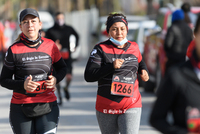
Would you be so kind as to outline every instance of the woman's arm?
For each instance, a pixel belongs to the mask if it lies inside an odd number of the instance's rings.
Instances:
[[[62,58],[61,57],[59,61],[54,63],[53,66],[55,70],[55,72],[53,73],[56,73],[52,75],[54,75],[56,79],[56,83],[59,83],[65,76],[67,72],[67,66]]]
[[[140,63],[139,62],[138,73],[139,73],[142,80],[146,82],[147,80],[148,82],[149,78],[148,70],[144,61],[142,59]]]
[[[102,55],[102,49],[97,46],[96,45],[92,51],[87,63],[84,74],[84,77],[87,82],[93,82],[97,81],[102,78],[113,72],[115,70],[113,64],[114,63],[109,63],[109,64],[104,62]]]
[[[2,70],[1,72],[0,81],[1,86],[7,88],[11,90],[24,90],[24,80],[13,80],[13,76],[15,72],[14,73],[15,67],[15,66],[13,58],[13,54],[11,48],[9,48],[6,53],[5,56],[5,58]]]
[[[14,80],[12,79],[14,72],[14,70],[11,70],[4,65],[2,69],[2,70],[0,78],[0,82],[1,86],[7,88],[11,90],[24,90],[24,80]]]

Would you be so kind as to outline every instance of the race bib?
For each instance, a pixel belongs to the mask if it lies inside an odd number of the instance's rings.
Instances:
[[[188,106],[186,110],[187,114],[187,125],[188,131],[197,134],[195,133],[199,134],[200,132],[200,112],[199,108],[194,107],[190,107]]]
[[[68,59],[69,57],[69,51],[66,49],[62,49],[64,50],[60,51],[61,55],[63,59]]]
[[[111,89],[111,94],[114,95],[126,96],[131,97],[133,96],[134,88],[134,83],[136,79],[137,78],[131,77],[126,77],[118,75],[113,75]]]
[[[32,91],[34,92],[26,91],[26,94],[39,94],[44,93],[47,89],[45,83],[44,85],[45,81],[46,79],[47,81],[47,73],[43,73],[43,74],[32,75],[32,81],[34,81],[40,84],[41,85],[37,87],[36,90]]]

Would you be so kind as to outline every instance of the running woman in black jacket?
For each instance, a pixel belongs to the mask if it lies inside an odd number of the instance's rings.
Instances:
[[[55,134],[58,122],[59,114],[59,109],[57,103],[57,98],[54,93],[56,89],[56,84],[60,82],[64,78],[66,74],[66,65],[62,58],[60,53],[56,45],[52,40],[41,37],[39,30],[41,29],[42,25],[37,11],[31,8],[27,8],[20,12],[19,21],[20,22],[19,26],[22,32],[19,36],[16,42],[9,47],[6,53],[3,68],[1,74],[0,81],[0,85],[13,91],[10,107],[10,123],[14,134],[41,134],[48,133]],[[54,68],[57,74],[53,74],[53,70]]]
[[[122,134],[137,134],[139,130],[142,103],[141,100],[141,96],[139,91],[137,75],[139,71],[141,77],[143,81],[148,81],[149,77],[147,71],[146,66],[142,60],[142,57],[137,43],[128,41],[126,37],[128,30],[128,23],[125,16],[122,14],[117,13],[113,14],[109,14],[106,24],[107,24],[107,31],[109,35],[109,39],[96,45],[92,51],[87,64],[85,71],[85,81],[90,82],[98,81],[98,87],[96,105],[96,114],[101,132],[103,134],[119,134],[119,132]]]

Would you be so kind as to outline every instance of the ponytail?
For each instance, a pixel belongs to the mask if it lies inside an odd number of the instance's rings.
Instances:
[[[15,42],[19,41],[20,40],[21,32],[15,40]]]

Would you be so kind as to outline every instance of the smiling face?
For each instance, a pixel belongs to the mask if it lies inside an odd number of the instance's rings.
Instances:
[[[42,22],[40,22],[39,18],[32,15],[27,15],[19,25],[19,26],[21,30],[26,36],[27,37],[31,40],[36,40],[38,37],[38,33],[39,31],[42,27]]]
[[[118,22],[114,23],[110,28],[109,31],[109,35],[113,37],[114,39],[118,41],[122,41],[127,35],[127,30],[126,25],[122,22]]]

